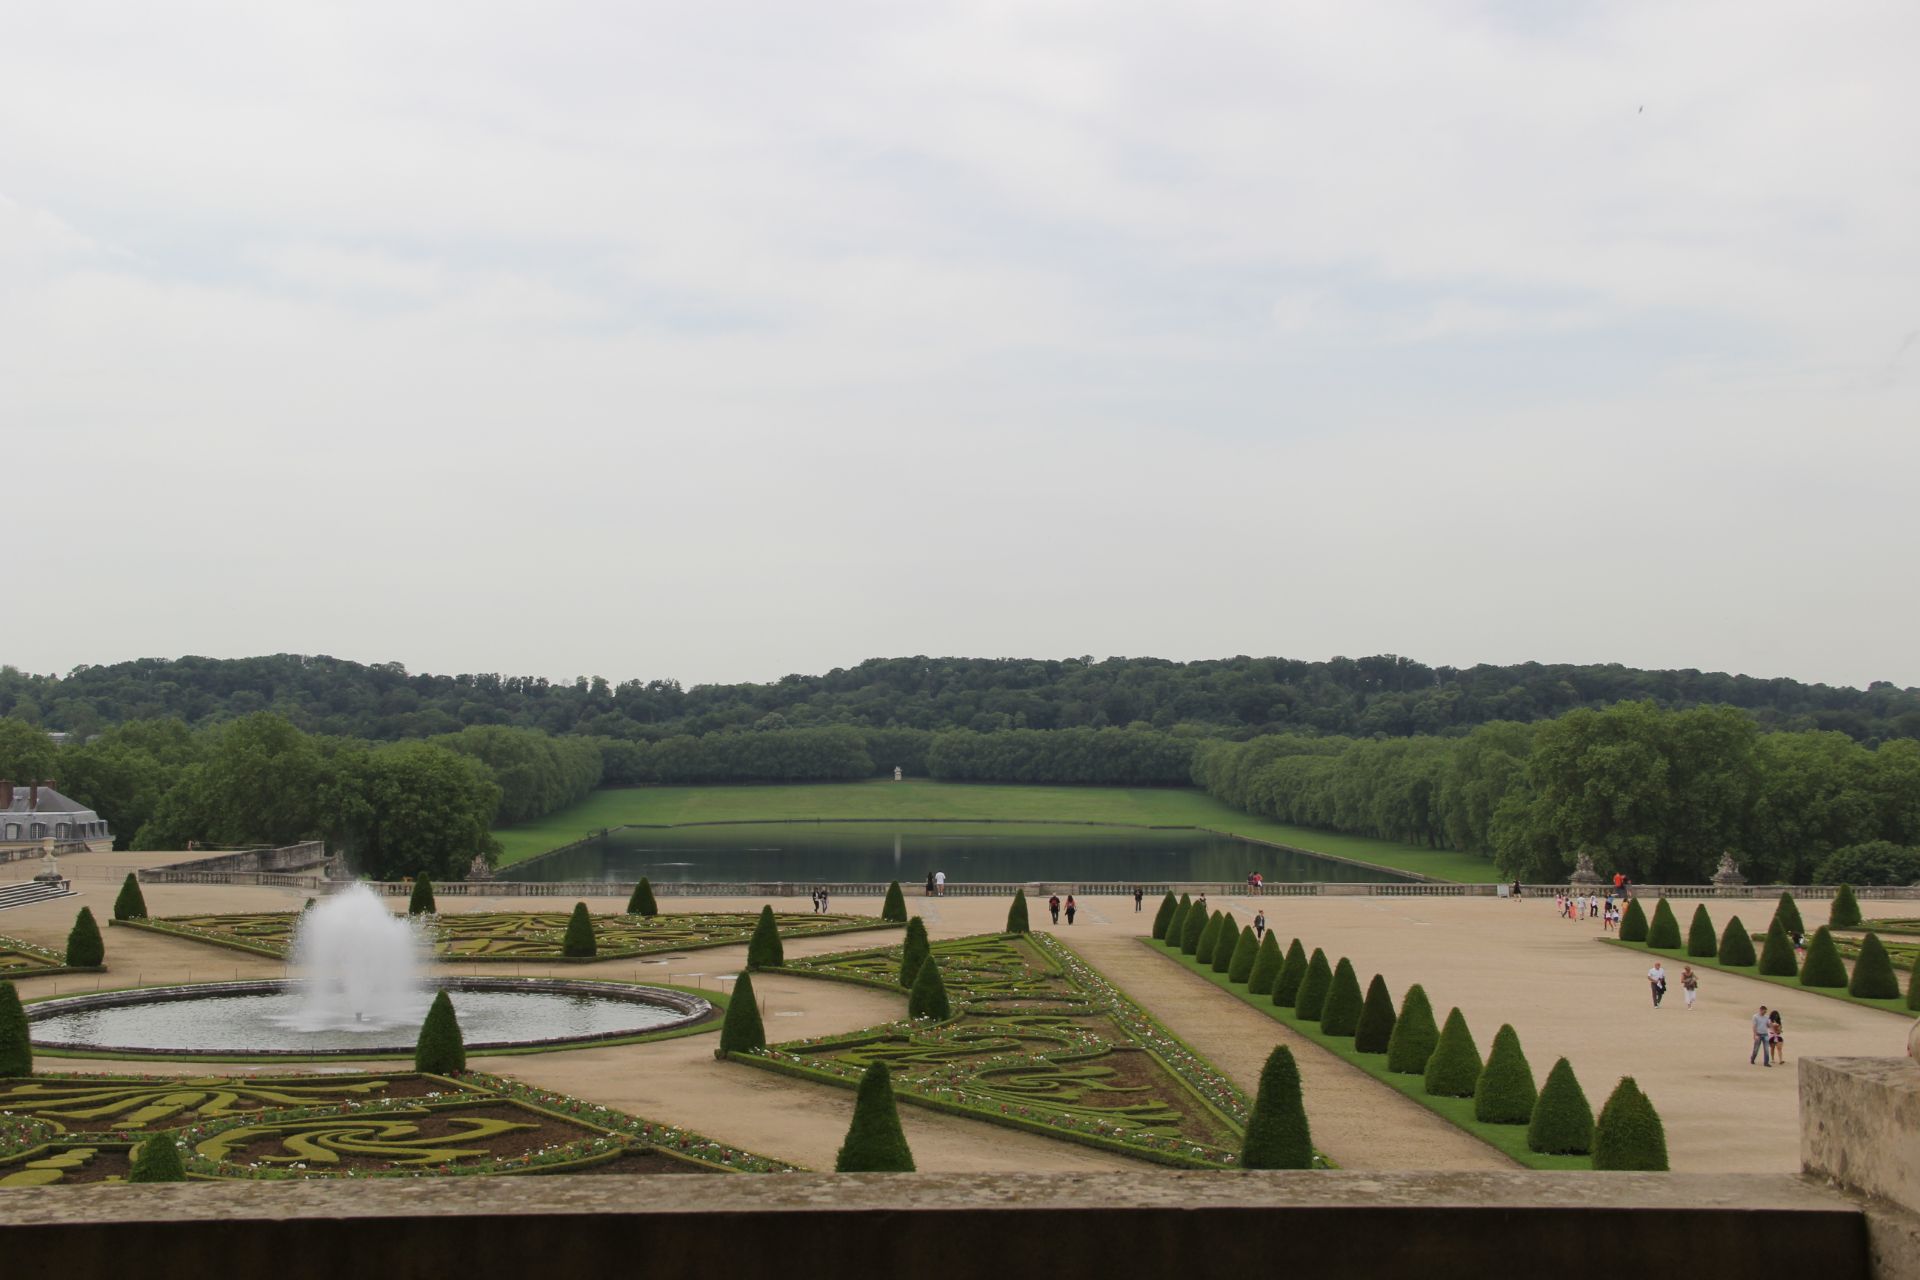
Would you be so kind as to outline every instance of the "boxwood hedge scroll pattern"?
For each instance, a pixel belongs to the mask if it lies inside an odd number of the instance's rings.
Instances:
[[[509,962],[566,960],[561,946],[571,915],[559,912],[480,912],[439,915],[432,922],[435,958],[464,962]],[[628,913],[592,917],[597,952],[582,963],[745,943],[757,925],[760,912],[690,912],[641,916]],[[298,911],[236,915],[179,916],[141,921],[116,922],[120,927],[137,928],[274,958],[288,959]],[[781,913],[775,917],[782,938],[792,938],[897,928],[875,917],[839,914]]]
[[[933,942],[932,961],[948,989],[954,1017],[944,1022],[904,1021],[858,1032],[773,1045],[762,1053],[734,1054],[735,1061],[850,1087],[876,1061],[888,1064],[899,1100],[1110,1149],[1161,1163],[1206,1168],[1231,1167],[1236,1161],[1248,1100],[1224,1075],[1168,1032],[1063,943],[1044,934],[988,935]],[[858,983],[897,992],[898,947],[795,960],[783,971]]]
[[[16,939],[0,936],[0,978],[22,977],[60,973],[70,971],[61,953]]]

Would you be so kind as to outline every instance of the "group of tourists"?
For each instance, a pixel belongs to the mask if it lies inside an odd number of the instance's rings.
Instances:
[[[1768,1066],[1785,1062],[1783,1022],[1780,1010],[1761,1005],[1751,1020],[1753,1043],[1748,1062]],[[1660,1008],[1668,987],[1668,976],[1661,960],[1657,958],[1647,973],[1653,1007]],[[1691,1009],[1695,1006],[1699,988],[1698,977],[1690,965],[1685,965],[1679,977],[1686,1008]]]
[[[1604,932],[1617,931],[1623,912],[1624,898],[1616,898],[1612,891],[1603,896],[1597,893],[1584,894],[1564,891],[1556,894],[1555,901],[1556,912],[1559,917],[1577,921],[1584,920],[1600,920]]]

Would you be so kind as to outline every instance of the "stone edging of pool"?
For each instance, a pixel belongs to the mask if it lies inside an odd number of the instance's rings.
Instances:
[[[588,1035],[522,1040],[468,1042],[467,1053],[521,1053],[668,1038],[716,1024],[721,1012],[708,998],[665,987],[562,978],[450,977],[427,983],[433,989],[500,992],[531,991],[545,994],[586,996],[667,1007],[682,1015],[672,1022],[640,1031],[617,1031]],[[45,999],[25,1005],[29,1025],[48,1017],[94,1009],[195,1000],[213,996],[277,994],[297,984],[288,979],[260,979],[211,983],[139,988]],[[371,1049],[165,1049],[33,1040],[33,1051],[63,1056],[134,1058],[144,1060],[361,1060],[405,1056],[389,1045]]]

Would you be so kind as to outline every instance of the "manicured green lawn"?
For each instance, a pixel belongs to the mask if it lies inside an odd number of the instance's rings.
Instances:
[[[967,784],[877,779],[869,782],[773,785],[639,787],[600,790],[581,803],[532,822],[496,831],[504,867],[609,827],[745,821],[894,819],[899,820],[1053,821],[1198,827],[1455,881],[1491,884],[1499,878],[1490,859],[1296,827],[1241,813],[1193,789],[1121,788]]]
[[[1756,966],[1737,966],[1723,965],[1715,958],[1689,957],[1684,949],[1652,948],[1643,943],[1625,941],[1615,937],[1605,937],[1603,941],[1626,949],[1657,954],[1671,963],[1673,977],[1669,979],[1670,990],[1677,998],[1679,966],[1684,965],[1715,970],[1809,993],[1831,997],[1862,1006],[1894,1013],[1902,1017],[1911,1017],[1904,998],[1874,999],[1855,997],[1843,988],[1823,988],[1803,986],[1797,978],[1760,974]],[[1765,938],[1764,933],[1754,940],[1756,952],[1762,948]],[[1895,970],[1904,985],[1907,972]]]
[[[1523,1165],[1539,1169],[1592,1169],[1590,1156],[1539,1154],[1527,1147],[1527,1126],[1486,1124],[1475,1119],[1473,1099],[1429,1096],[1425,1091],[1423,1077],[1388,1071],[1386,1054],[1357,1052],[1353,1038],[1325,1034],[1317,1021],[1298,1018],[1293,1009],[1274,1005],[1269,997],[1251,994],[1245,984],[1233,984],[1228,977],[1157,941],[1142,938],[1142,944],[1203,977],[1416,1102]],[[1493,1038],[1490,1029],[1482,1028],[1475,1031],[1477,1042],[1490,1047]],[[1546,1078],[1535,1064],[1536,1086]],[[1312,1097],[1305,1099],[1311,1114]]]

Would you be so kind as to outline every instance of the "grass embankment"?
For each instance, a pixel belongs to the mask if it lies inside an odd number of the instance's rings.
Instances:
[[[1524,1166],[1547,1170],[1592,1170],[1591,1156],[1540,1154],[1528,1147],[1528,1125],[1485,1124],[1474,1117],[1474,1099],[1427,1095],[1423,1076],[1388,1071],[1386,1053],[1366,1053],[1355,1050],[1353,1038],[1325,1034],[1318,1021],[1299,1018],[1291,1007],[1275,1006],[1269,996],[1251,994],[1245,984],[1233,984],[1227,975],[1198,964],[1195,959],[1152,939],[1141,938],[1142,945],[1183,966],[1409,1098]],[[1490,1045],[1491,1037],[1483,1028],[1479,1034]],[[1306,1100],[1311,1110],[1311,1095]]]
[[[1491,861],[1474,855],[1332,833],[1280,823],[1240,812],[1194,789],[1122,788],[948,783],[917,779],[898,783],[879,778],[868,782],[772,785],[672,786],[602,789],[580,803],[537,820],[494,832],[502,847],[501,866],[508,866],[604,829],[618,826],[761,821],[852,821],[856,820],[1054,822],[1201,828],[1453,881],[1491,884],[1499,879]]]
[[[1711,969],[1811,994],[1819,995],[1893,1013],[1905,1018],[1911,1017],[1903,996],[1883,999],[1856,997],[1843,988],[1828,988],[1804,986],[1797,977],[1761,974],[1756,966],[1723,965],[1716,957],[1689,957],[1684,948],[1653,948],[1644,943],[1627,941],[1614,937],[1605,937],[1601,940],[1614,946],[1659,956],[1668,962],[1671,975],[1669,979],[1670,992],[1677,993],[1679,966],[1690,965],[1697,969]],[[1766,934],[1762,933],[1755,938],[1756,953],[1763,948]],[[1895,969],[1903,988],[1908,978],[1908,970]]]

